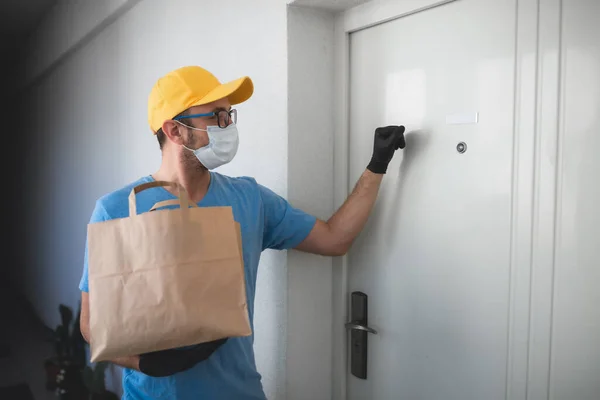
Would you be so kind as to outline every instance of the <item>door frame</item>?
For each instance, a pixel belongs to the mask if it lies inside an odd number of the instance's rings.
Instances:
[[[562,0],[516,0],[514,102],[513,193],[512,197],[510,282],[508,320],[508,348],[506,374],[506,399],[546,398],[550,391],[551,379],[551,325],[554,265],[551,250],[554,246],[555,218],[556,163],[546,163],[546,159],[555,160],[559,139],[558,130],[560,81]],[[350,33],[461,0],[374,0],[339,13],[335,16],[334,37],[334,100],[334,205],[336,209],[343,204],[355,183],[349,181],[349,143]],[[348,319],[349,304],[348,287],[348,257],[344,256],[333,259],[332,306],[332,400],[347,399],[348,353],[348,336],[344,326]]]
[[[335,48],[334,61],[335,78],[334,85],[335,110],[334,153],[334,201],[336,209],[341,206],[352,189],[354,182],[349,182],[349,134],[348,123],[349,119],[350,61],[350,35],[355,32],[460,0],[404,0],[400,2],[396,0],[377,0],[360,5],[339,13],[335,16],[334,37]],[[344,256],[333,260],[333,300],[332,353],[332,399],[337,400],[347,399],[347,391],[348,355],[347,349],[348,337],[344,325],[348,320],[349,307],[348,298],[348,257]]]

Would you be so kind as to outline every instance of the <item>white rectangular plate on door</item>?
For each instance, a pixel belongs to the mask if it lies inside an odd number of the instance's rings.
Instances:
[[[474,124],[478,123],[478,112],[472,113],[460,113],[450,114],[446,116],[446,124],[456,125],[461,124]]]

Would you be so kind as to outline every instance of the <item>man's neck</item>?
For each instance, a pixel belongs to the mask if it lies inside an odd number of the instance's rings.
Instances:
[[[186,164],[180,160],[173,160],[176,162],[169,162],[163,157],[163,161],[158,171],[152,175],[155,180],[159,180],[173,182],[181,184],[187,191],[191,201],[197,203],[203,199],[207,192],[210,182],[210,174],[208,170],[204,169],[200,169],[195,165]],[[176,196],[178,195],[177,190],[166,186],[166,189]]]

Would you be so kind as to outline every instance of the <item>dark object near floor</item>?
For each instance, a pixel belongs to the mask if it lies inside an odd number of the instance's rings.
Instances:
[[[0,387],[0,399],[5,400],[35,400],[27,384],[24,383],[16,385],[4,387]]]

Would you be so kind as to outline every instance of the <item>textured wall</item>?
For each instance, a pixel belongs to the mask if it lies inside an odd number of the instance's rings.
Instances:
[[[28,139],[23,162],[27,177],[26,230],[23,237],[27,251],[15,276],[38,313],[48,325],[55,326],[58,321],[58,303],[65,303],[76,307],[80,294],[78,288],[82,267],[86,227],[96,198],[157,169],[161,160],[158,144],[147,126],[146,105],[149,92],[156,79],[167,71],[187,64],[199,64],[211,70],[223,81],[249,74],[257,87],[252,101],[238,107],[241,144],[237,159],[220,171],[232,175],[250,175],[283,196],[287,196],[287,116],[286,5],[279,0],[200,2],[189,0],[143,0],[136,3],[122,15],[108,15],[114,8],[100,10],[100,5],[77,11],[60,4],[40,28],[29,52],[33,54],[48,52],[41,61],[33,58],[27,68],[41,76],[23,94]],[[258,277],[255,321],[256,357],[268,398],[281,398],[285,393],[285,373],[286,253],[266,252],[263,256]],[[89,31],[59,29],[56,21],[70,20],[73,25],[100,23],[110,16],[109,23],[90,37],[94,25],[86,25]],[[38,72],[42,65],[55,65],[50,71]],[[71,32],[76,32],[83,41],[72,40]],[[64,46],[65,42],[78,46],[75,51]]]

